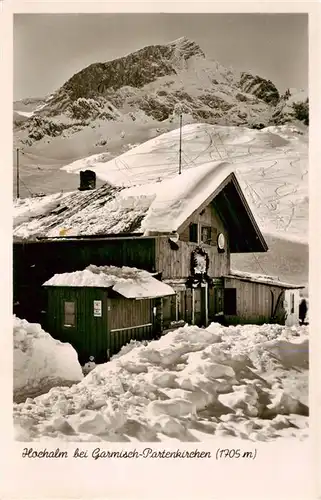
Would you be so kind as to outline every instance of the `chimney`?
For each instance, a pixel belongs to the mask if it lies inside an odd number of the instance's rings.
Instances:
[[[96,173],[90,170],[86,170],[84,171],[80,171],[80,187],[78,188],[80,191],[91,190],[96,188]]]

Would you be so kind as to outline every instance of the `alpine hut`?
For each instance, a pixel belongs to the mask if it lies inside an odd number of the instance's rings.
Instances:
[[[251,276],[231,271],[230,254],[267,252],[268,248],[231,165],[223,161],[203,164],[163,180],[130,187],[105,185],[96,189],[76,191],[43,201],[41,215],[32,214],[16,220],[14,231],[14,298],[27,320],[30,316],[45,325],[48,331],[59,338],[72,339],[77,348],[87,356],[106,351],[112,352],[130,338],[134,329],[140,338],[148,326],[148,336],[172,327],[181,321],[205,327],[211,321],[218,321],[228,324],[245,323],[296,322],[298,317],[298,290],[304,286],[288,284],[275,278]],[[120,268],[137,268],[150,274],[154,281],[167,286],[157,298],[152,294],[147,297],[124,296],[110,280],[111,265]],[[65,285],[63,275],[88,270],[88,266],[103,267],[107,285],[101,286],[102,273],[94,286]],[[77,326],[64,325],[66,318],[77,318]],[[127,279],[121,272],[117,271],[117,277]],[[62,277],[50,280],[55,273]],[[29,297],[34,299],[31,307]]]

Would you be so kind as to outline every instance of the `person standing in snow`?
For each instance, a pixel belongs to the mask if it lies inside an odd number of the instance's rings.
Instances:
[[[305,324],[305,320],[307,312],[307,303],[305,299],[303,298],[300,303],[299,308],[299,320],[301,325],[303,325]]]

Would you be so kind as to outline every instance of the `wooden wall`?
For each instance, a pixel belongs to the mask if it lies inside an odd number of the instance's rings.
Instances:
[[[129,343],[131,339],[140,340],[152,338],[154,333],[154,318],[153,311],[154,301],[149,299],[138,300],[118,298],[108,299],[109,334],[109,338],[108,347],[111,355],[119,351],[122,345]]]
[[[90,287],[86,288],[74,287],[47,287],[48,299],[48,311],[46,329],[53,337],[65,342],[71,343],[77,351],[82,364],[88,361],[90,355],[94,356],[97,362],[106,361],[108,349],[110,356],[119,351],[122,346],[134,339],[139,340],[152,338],[155,332],[155,323],[153,311],[154,301],[149,299],[139,300],[126,299],[118,296],[110,298],[106,289]],[[74,327],[64,327],[64,301],[76,302],[76,322]],[[94,300],[100,300],[102,304],[102,317],[95,317],[93,313]]]
[[[156,267],[157,271],[162,272],[162,279],[177,278],[187,278],[190,274],[191,254],[200,243],[195,243],[189,242],[189,225],[181,232],[177,250],[171,249],[168,239],[168,237],[156,237],[155,253]],[[195,216],[190,222],[199,224],[199,233],[202,225],[212,227],[213,237],[213,244],[202,244],[202,246],[209,256],[209,269],[208,274],[212,277],[218,277],[228,274],[230,270],[230,256],[228,240],[228,234],[221,221],[216,214],[212,205],[208,205],[202,214]],[[219,253],[217,248],[216,237],[220,233],[224,233],[227,247],[224,253]]]
[[[65,342],[71,343],[77,351],[81,362],[84,363],[88,361],[89,356],[93,355],[98,361],[106,356],[108,344],[108,322],[107,299],[107,293],[106,289],[93,288],[67,287],[47,287],[48,299],[48,313],[46,323],[46,329],[53,337]],[[64,327],[64,302],[66,301],[76,302],[76,322],[75,327]],[[102,300],[102,317],[94,317],[93,312],[93,300]]]
[[[267,323],[271,323],[272,291],[274,296],[274,309],[275,309],[279,295],[281,294],[281,296],[278,307],[276,311],[276,322],[284,325],[284,310],[283,306],[284,296],[284,291],[282,288],[273,286],[230,278],[225,278],[225,288],[235,288],[237,300],[236,302],[237,308],[237,312],[236,316],[226,316],[228,323],[235,324],[253,323],[258,324]]]

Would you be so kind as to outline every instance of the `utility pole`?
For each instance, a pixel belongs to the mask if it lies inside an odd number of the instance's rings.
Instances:
[[[16,167],[16,181],[17,187],[16,185],[17,198],[21,197],[20,196],[20,187],[19,170],[19,148],[17,148]]]
[[[181,174],[181,163],[182,145],[182,112],[180,112],[180,134],[179,151],[179,174]]]

